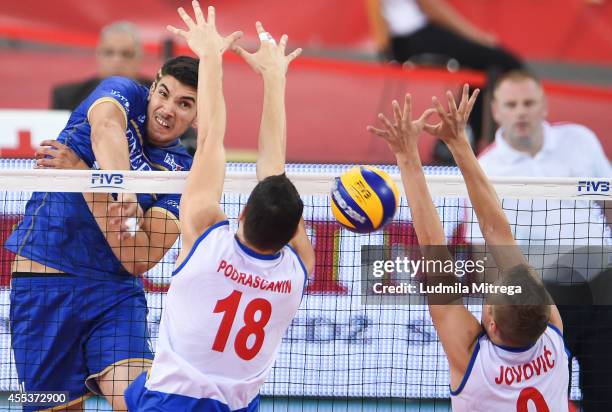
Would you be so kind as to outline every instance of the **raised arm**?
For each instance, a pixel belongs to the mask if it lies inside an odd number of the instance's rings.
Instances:
[[[288,55],[285,55],[287,40],[287,35],[282,36],[278,45],[272,36],[264,28],[260,22],[255,22],[260,41],[260,48],[254,53],[249,53],[237,45],[233,48],[257,74],[261,76],[264,86],[264,94],[263,107],[260,125],[258,146],[257,175],[259,181],[266,177],[284,173],[285,169],[286,137],[286,113],[285,108],[286,74],[290,63],[301,54],[302,49],[298,48]]]
[[[87,117],[91,127],[91,145],[97,162],[101,170],[130,170],[129,149],[126,136],[127,122],[126,113],[120,105],[113,101],[107,100],[93,105],[89,111]],[[120,193],[108,206],[110,214],[121,216],[123,220],[136,216],[138,207],[137,199],[135,193]]]
[[[254,53],[249,53],[240,47],[235,45],[234,50],[244,59],[255,72],[261,76],[264,84],[264,97],[258,144],[257,176],[258,180],[262,180],[269,176],[285,173],[286,138],[286,115],[285,106],[286,74],[290,63],[301,54],[302,49],[298,48],[289,54],[285,55],[288,36],[283,34],[278,45],[272,36],[266,31],[260,22],[255,22],[260,41],[260,48]],[[314,250],[307,236],[303,219],[290,243],[305,264],[307,270],[310,274],[314,267],[315,259]]]
[[[497,197],[495,190],[479,164],[470,146],[465,130],[467,120],[479,91],[475,90],[470,98],[469,93],[469,87],[466,83],[463,88],[461,103],[457,106],[452,93],[447,91],[449,110],[444,109],[439,101],[434,97],[433,102],[441,121],[434,125],[425,124],[425,130],[431,134],[441,139],[446,143],[463,175],[470,199],[477,217],[482,234],[495,260],[497,267],[503,272],[519,264],[528,264],[523,253],[518,246],[513,236],[506,216]],[[561,329],[562,325],[561,319],[556,306],[552,305],[550,321]]]
[[[411,120],[411,97],[407,94],[403,112],[396,101],[393,102],[394,121],[393,125],[383,114],[378,114],[384,129],[368,126],[369,131],[385,139],[395,156],[400,169],[404,188],[411,210],[413,223],[421,250],[426,260],[447,260],[452,258],[445,246],[446,242],[443,227],[427,186],[417,148],[417,138],[424,128],[426,119],[435,110],[429,109],[417,120]],[[451,383],[455,388],[467,369],[473,346],[481,329],[479,322],[463,305],[461,301],[439,305],[433,304],[431,295],[429,301],[429,308],[432,320],[448,358],[451,369]],[[451,280],[439,274],[427,274],[428,281],[445,282]]]
[[[502,209],[496,193],[489,180],[480,166],[469,144],[465,130],[465,126],[470,112],[478,94],[478,88],[469,98],[469,86],[464,84],[461,103],[458,108],[451,92],[447,92],[449,111],[446,111],[436,97],[432,99],[441,121],[435,125],[425,125],[426,131],[444,141],[453,155],[463,175],[471,202],[474,208],[485,242],[490,246],[495,246],[491,249],[499,269],[504,270],[526,262],[523,254],[518,247],[511,231],[507,218]],[[502,250],[498,246],[508,246],[503,249],[503,253],[498,253]]]
[[[204,16],[197,1],[192,2],[195,18],[195,23],[182,7],[177,10],[187,27],[187,31],[168,25],[168,30],[185,38],[190,48],[200,58],[199,65],[197,100],[198,126],[198,143],[192,167],[189,173],[180,204],[180,220],[183,245],[178,264],[190,250],[197,239],[208,227],[225,218],[219,204],[222,194],[225,171],[225,151],[223,142],[226,128],[226,109],[222,86],[222,57],[225,51],[241,36],[241,32],[235,32],[226,38],[217,33],[214,7],[209,7],[207,20]]]
[[[91,139],[92,149],[95,155],[96,160],[101,169],[116,170],[130,170],[129,152],[128,143],[126,138],[127,120],[126,114],[120,106],[113,101],[106,100],[94,105],[90,110],[88,114],[88,120],[91,126]]]

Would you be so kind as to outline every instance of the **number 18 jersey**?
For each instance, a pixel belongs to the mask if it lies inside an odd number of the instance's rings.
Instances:
[[[220,403],[221,409],[234,410],[248,407],[257,396],[273,364],[284,334],[300,305],[306,278],[306,270],[298,255],[288,245],[274,255],[262,255],[243,245],[229,228],[228,221],[223,221],[211,227],[199,238],[182,264],[175,270],[163,312],[154,363],[145,385],[147,390]]]

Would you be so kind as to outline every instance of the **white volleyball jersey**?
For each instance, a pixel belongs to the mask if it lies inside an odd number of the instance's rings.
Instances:
[[[532,347],[521,349],[504,347],[493,344],[485,334],[479,338],[464,378],[456,391],[451,391],[452,408],[454,412],[502,411],[535,412],[547,411],[568,412],[569,359],[560,331],[550,324],[544,333]]]
[[[229,229],[229,222],[223,221],[209,228],[197,241],[184,261],[174,272],[161,321],[155,359],[145,386],[149,390],[201,399],[212,399],[228,405],[230,410],[245,408],[257,395],[273,364],[283,336],[299,307],[306,278],[305,267],[293,249],[287,246],[274,255],[261,255],[244,246]]]

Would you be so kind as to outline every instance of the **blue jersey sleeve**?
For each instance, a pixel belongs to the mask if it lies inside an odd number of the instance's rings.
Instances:
[[[179,219],[179,206],[181,197],[180,194],[161,194],[163,195],[158,195],[157,200],[152,207],[159,208],[163,209],[172,214],[174,218]]]
[[[103,80],[89,96],[84,101],[76,110],[82,109],[87,116],[92,108],[98,104],[105,101],[110,101],[116,104],[126,114],[126,121],[146,113],[146,103],[147,92],[146,88],[133,80],[123,77],[114,76]]]
[[[96,105],[106,101],[114,103],[125,115],[126,122],[129,126],[130,121],[137,121],[146,117],[148,91],[145,87],[132,80],[122,77],[111,77],[102,81],[96,88],[73,112],[65,129],[60,134],[58,140],[68,146],[92,168],[95,158],[91,145],[91,129],[88,119],[89,113]]]

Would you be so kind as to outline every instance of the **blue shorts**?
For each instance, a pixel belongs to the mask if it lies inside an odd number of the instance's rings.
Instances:
[[[148,390],[145,386],[148,372],[144,372],[132,382],[125,392],[125,400],[129,412],[168,412],[181,411],[202,412],[258,412],[260,401],[259,395],[252,400],[247,407],[233,411],[225,404],[213,399],[199,399],[177,394],[171,394],[155,391]]]
[[[14,273],[11,281],[10,304],[11,339],[19,381],[25,383],[25,391],[69,391],[68,398],[72,403],[98,387],[94,379],[112,365],[132,360],[153,359],[146,319],[147,306],[141,279],[129,278],[124,282],[104,281],[64,274]],[[38,409],[27,407],[24,411]]]

